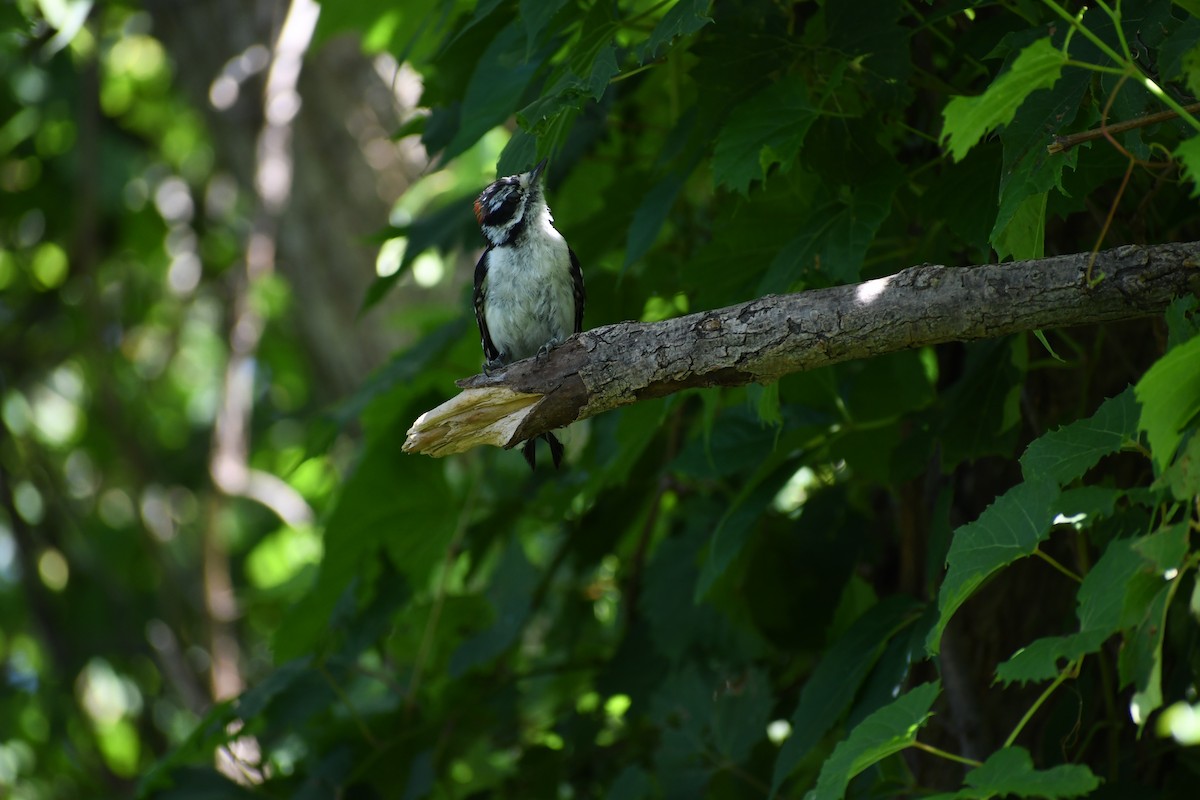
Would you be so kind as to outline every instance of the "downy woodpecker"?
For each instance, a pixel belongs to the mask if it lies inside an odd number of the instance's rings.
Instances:
[[[484,373],[531,356],[541,356],[573,334],[581,331],[585,297],[584,283],[578,259],[553,225],[551,213],[544,199],[541,179],[547,160],[543,160],[530,171],[498,179],[484,189],[474,203],[475,215],[488,245],[475,268],[473,304],[485,354]],[[555,467],[559,467],[564,449],[552,432],[541,435],[548,442]],[[536,464],[536,439],[526,440],[521,451],[532,469]]]

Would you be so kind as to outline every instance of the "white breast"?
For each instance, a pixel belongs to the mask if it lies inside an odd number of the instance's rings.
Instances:
[[[530,220],[531,228],[519,246],[494,248],[489,256],[484,313],[493,343],[511,362],[535,355],[542,346],[551,341],[561,342],[574,332],[574,295],[568,248],[564,239],[553,226],[547,214],[535,222]]]

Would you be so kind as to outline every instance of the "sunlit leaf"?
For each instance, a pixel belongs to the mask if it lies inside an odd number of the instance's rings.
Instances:
[[[1135,386],[1135,394],[1142,408],[1138,429],[1146,432],[1154,460],[1159,469],[1164,469],[1173,459],[1184,428],[1200,410],[1200,336],[1170,350],[1152,366]]]
[[[945,122],[942,137],[942,142],[948,142],[950,151],[955,160],[961,160],[972,147],[989,131],[1010,121],[1026,98],[1036,90],[1052,86],[1058,79],[1067,61],[1067,55],[1052,44],[1048,37],[1037,41],[1025,48],[1016,58],[1008,71],[995,80],[982,95],[975,97],[956,97],[947,104],[943,112]]]

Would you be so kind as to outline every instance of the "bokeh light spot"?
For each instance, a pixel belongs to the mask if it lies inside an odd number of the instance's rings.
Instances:
[[[52,591],[59,592],[66,588],[70,575],[69,565],[61,552],[54,548],[47,548],[40,556],[38,560],[38,572],[43,584]]]
[[[68,273],[68,261],[66,251],[59,245],[52,242],[42,243],[35,251],[31,263],[31,270],[37,287],[46,290],[57,288],[64,282]]]

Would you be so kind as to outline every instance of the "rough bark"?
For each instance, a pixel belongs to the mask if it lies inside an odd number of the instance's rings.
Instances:
[[[573,337],[543,358],[521,361],[491,376],[478,375],[458,382],[464,392],[418,418],[408,433],[404,450],[442,456],[487,443],[508,448],[535,435],[642,399],[663,396],[686,388],[772,382],[787,374],[854,359],[952,341],[981,340],[1041,328],[1071,327],[1159,314],[1173,298],[1200,290],[1200,242],[1124,247],[1099,253],[1092,274],[1103,278],[1089,287],[1085,279],[1090,254],[1083,253],[1022,262],[953,268],[936,265],[914,266],[893,275],[857,284],[770,297],[656,323],[627,322],[604,326]]]

